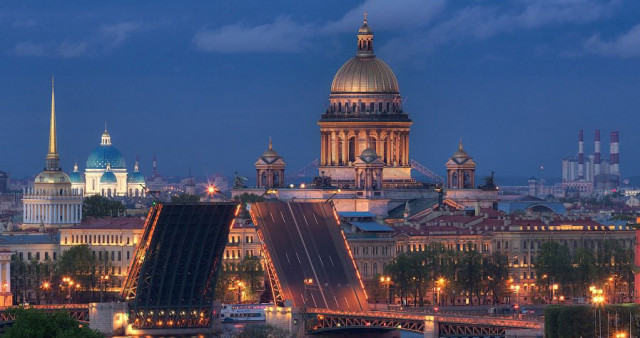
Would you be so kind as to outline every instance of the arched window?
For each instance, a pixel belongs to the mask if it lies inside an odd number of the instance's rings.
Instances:
[[[279,187],[280,185],[280,179],[278,171],[273,174],[273,186],[275,187]]]
[[[467,189],[471,188],[470,176],[468,172],[465,171],[463,174],[463,188]]]
[[[374,150],[378,149],[377,148],[377,142],[375,138],[371,136],[369,138],[369,143],[368,147]]]
[[[458,184],[458,176],[457,172],[453,172],[451,176],[451,187],[453,188],[457,188]]]
[[[266,171],[263,171],[261,177],[261,185],[262,187],[267,186],[268,182],[267,184],[267,175]]]
[[[356,141],[355,137],[351,137],[350,139],[349,137],[348,150],[348,161],[353,162],[355,162],[356,153],[355,155],[356,149]]]
[[[338,102],[338,111],[341,112],[342,110],[342,103],[340,102]]]

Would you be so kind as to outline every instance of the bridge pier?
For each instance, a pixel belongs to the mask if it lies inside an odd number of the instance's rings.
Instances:
[[[97,330],[107,336],[124,335],[127,324],[127,303],[121,302],[111,302],[107,303],[91,303],[89,309],[89,328]]]
[[[439,337],[439,333],[438,318],[435,316],[427,316],[427,317],[424,323],[424,338],[437,338]]]

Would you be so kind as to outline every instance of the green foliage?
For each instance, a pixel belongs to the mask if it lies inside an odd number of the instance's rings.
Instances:
[[[607,285],[617,297],[609,301],[618,302],[623,302],[622,294],[631,294],[633,289],[634,277],[633,269],[634,253],[632,249],[625,249],[616,240],[605,240],[599,244],[596,252],[586,247],[578,249],[571,255],[568,248],[556,242],[547,242],[542,244],[541,249],[535,259],[535,266],[537,277],[537,282],[546,290],[550,290],[552,283],[558,283],[561,289],[562,294],[577,297],[585,297],[590,295],[588,289],[590,285]]]
[[[575,306],[550,306],[546,308],[544,313],[545,319],[545,337],[554,338],[589,337],[594,337],[594,331],[599,330],[600,326],[602,327],[602,334],[613,333],[618,331],[625,332],[627,337],[634,337],[638,336],[640,321],[640,306],[635,304],[625,304],[621,305],[608,305],[603,307]],[[629,333],[630,325],[632,333]]]
[[[196,203],[200,201],[200,197],[196,195],[189,194],[183,193],[183,194],[171,196],[171,201],[172,203],[185,204],[191,204]]]
[[[246,325],[243,331],[234,336],[237,338],[260,338],[283,337],[292,337],[291,333],[280,328],[267,324],[263,325]]]
[[[562,310],[562,306],[548,306],[545,310],[545,317],[544,315],[545,323],[545,337],[550,338],[558,338],[558,330],[559,326],[558,319],[559,315]]]
[[[10,310],[16,317],[14,324],[6,331],[3,337],[9,338],[38,337],[80,337],[93,338],[104,337],[98,332],[85,327],[80,327],[80,323],[70,317],[68,313],[62,312],[46,313],[40,310],[32,309],[15,308]]]
[[[421,251],[414,251],[398,255],[394,261],[385,267],[385,274],[391,275],[393,292],[403,300],[413,296],[414,305],[423,305],[424,295],[433,293],[436,287],[441,287],[441,303],[446,304],[446,299],[452,299],[463,293],[467,293],[479,301],[482,294],[486,297],[492,294],[495,301],[508,280],[508,264],[506,256],[496,253],[488,257],[483,257],[470,243],[466,245],[465,250],[460,252],[447,249],[440,243],[432,243]],[[442,278],[443,282],[439,282]]]
[[[249,213],[247,209],[247,205],[248,203],[259,202],[265,201],[265,197],[250,193],[244,193],[242,194],[234,197],[234,200],[241,202],[241,211],[240,216],[245,219],[249,219],[250,217]]]
[[[125,206],[121,202],[110,199],[96,194],[92,196],[85,198],[83,204],[83,217],[96,217],[101,218],[110,216],[114,217],[125,213]]]
[[[13,255],[10,262],[11,268],[10,276],[12,288],[16,296],[16,301],[21,301],[25,299],[25,293],[29,290],[35,290],[36,303],[40,304],[42,295],[40,287],[45,280],[51,280],[56,270],[56,266],[55,262],[46,260],[41,262],[34,259],[30,260],[31,261],[20,260],[17,255]],[[11,304],[0,304],[0,306],[9,305]]]
[[[89,286],[94,286],[98,278],[95,273],[100,273],[100,270],[106,272],[110,266],[108,261],[106,260],[99,261],[94,255],[88,245],[83,244],[81,245],[73,246],[68,250],[63,252],[60,256],[58,262],[58,272],[60,276],[70,277],[75,282],[79,282],[81,286],[81,289],[89,289]],[[99,267],[98,271],[96,271],[95,267]],[[104,258],[108,254],[105,253]]]

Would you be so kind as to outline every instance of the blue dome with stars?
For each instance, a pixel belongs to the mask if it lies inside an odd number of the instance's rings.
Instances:
[[[129,174],[127,178],[127,182],[130,183],[136,183],[143,184],[145,183],[145,179],[141,172],[134,172],[130,174]]]
[[[110,171],[108,171],[103,173],[100,179],[100,183],[102,184],[109,183],[117,183],[117,179],[114,173]]]
[[[120,151],[111,145],[111,139],[109,134],[106,130],[102,135],[102,140],[100,145],[91,152],[87,160],[86,165],[86,169],[106,169],[109,163],[112,169],[126,169],[126,163]]]

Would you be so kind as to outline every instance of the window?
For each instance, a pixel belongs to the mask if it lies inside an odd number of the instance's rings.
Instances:
[[[49,253],[47,252],[46,251],[44,256],[45,260],[49,260]]]
[[[128,237],[126,237],[126,244],[129,245],[130,243],[130,238]]]
[[[57,259],[57,252],[54,251],[53,254],[53,260],[56,261]]]
[[[126,252],[126,259],[129,260],[130,258],[130,253],[128,249]]]
[[[364,276],[368,276],[368,267],[367,263],[364,263],[363,266],[363,272]]]
[[[112,251],[111,254],[111,261],[115,261],[115,251]]]
[[[23,254],[23,252],[19,252],[19,259],[22,260],[24,259]]]
[[[27,254],[27,259],[30,260],[32,259],[32,254],[33,253],[29,252]]]
[[[505,249],[509,249],[509,242],[507,241],[505,241],[505,246],[504,244]]]
[[[118,251],[118,261],[121,261],[122,255],[121,251]]]

